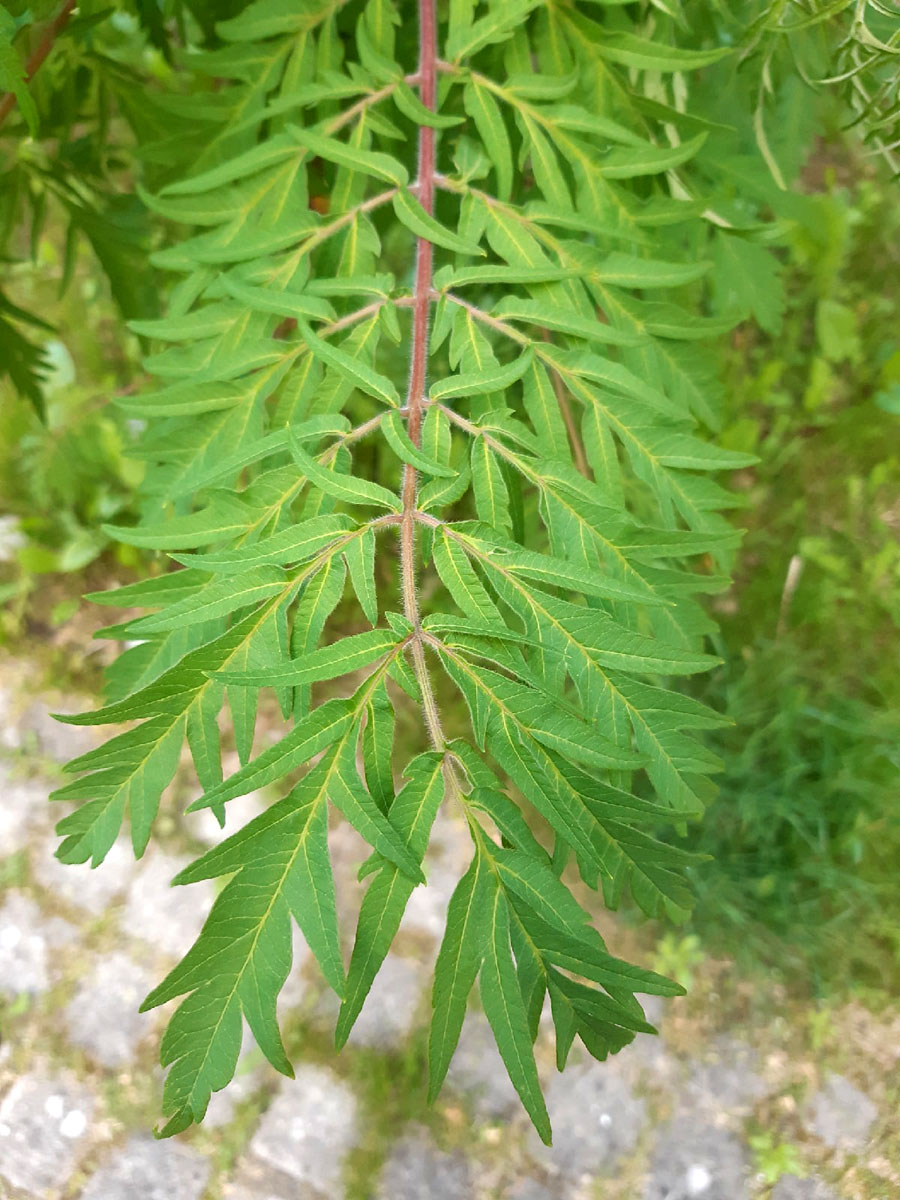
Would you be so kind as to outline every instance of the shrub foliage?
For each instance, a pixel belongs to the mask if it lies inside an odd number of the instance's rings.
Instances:
[[[689,830],[711,797],[716,760],[698,738],[720,718],[672,684],[715,663],[701,643],[713,627],[699,601],[722,586],[736,536],[721,512],[735,503],[715,475],[754,461],[716,442],[718,391],[708,347],[742,315],[777,324],[781,292],[759,209],[771,200],[773,148],[745,102],[735,130],[691,107],[692,94],[720,95],[736,70],[727,14],[700,4],[692,29],[664,3],[622,6],[511,0],[418,1],[257,0],[215,26],[179,7],[181,22],[200,22],[187,94],[148,92],[142,156],[162,185],[140,194],[146,208],[183,234],[155,254],[154,267],[174,276],[166,315],[131,322],[154,347],[145,364],[159,385],[117,401],[145,426],[143,521],[109,530],[122,542],[168,555],[174,568],[92,599],[149,612],[105,631],[129,644],[110,671],[106,706],[69,721],[126,728],[68,765],[75,778],[54,794],[75,807],[59,824],[63,861],[101,863],[127,821],[136,856],[143,855],[186,739],[207,807],[226,825],[230,799],[275,785],[282,797],[179,874],[176,884],[216,878],[223,886],[195,945],[144,1004],[181,1000],[163,1040],[165,1135],[202,1120],[211,1094],[233,1078],[245,1019],[270,1063],[290,1075],[275,1002],[291,967],[291,922],[296,922],[341,1003],[335,1039],[344,1044],[423,874],[431,827],[442,804],[465,818],[472,857],[454,892],[435,970],[429,1054],[431,1096],[441,1088],[475,983],[508,1072],[542,1138],[551,1138],[532,1048],[548,997],[561,1070],[576,1037],[601,1060],[649,1027],[635,994],[676,994],[679,986],[612,955],[575,895],[587,884],[613,908],[626,888],[647,915],[681,919],[691,907]],[[333,808],[371,845],[352,954],[342,957],[327,834]],[[259,691],[273,689],[285,725],[276,741],[255,745]],[[411,757],[395,728],[397,711],[413,702],[421,735]],[[223,780],[221,730],[227,727],[243,765]],[[773,33],[757,21],[744,48],[750,55]],[[450,727],[454,696],[466,702],[467,729]],[[753,158],[741,137],[756,127]],[[754,85],[729,82],[744,101]]]

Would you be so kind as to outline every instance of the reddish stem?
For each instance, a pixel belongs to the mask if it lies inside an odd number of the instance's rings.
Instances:
[[[404,613],[413,626],[414,636],[411,645],[415,671],[422,695],[425,718],[432,744],[437,748],[443,746],[443,736],[425,661],[422,639],[415,573],[415,538],[417,487],[417,471],[409,464],[405,464],[402,484],[401,567]],[[406,409],[409,437],[416,446],[421,444],[422,413],[426,378],[430,308],[432,297],[433,245],[427,238],[419,237],[417,241],[416,271],[412,303],[412,323],[409,384]],[[419,96],[424,106],[433,112],[436,107],[436,25],[435,0],[419,0]],[[416,189],[419,201],[427,213],[433,214],[435,183],[435,128],[423,125],[419,129],[418,137]]]
[[[417,258],[414,290],[411,362],[408,397],[409,419],[409,434],[414,444],[419,445],[421,434],[421,405],[425,384],[433,263],[433,245],[427,238],[419,237],[417,241]],[[420,35],[420,99],[425,107],[434,112],[436,101],[436,28],[434,0],[419,0]],[[423,125],[419,127],[417,186],[419,202],[430,215],[434,209],[435,131],[433,127]],[[404,507],[411,507],[415,501],[415,470],[408,468],[404,483]]]
[[[557,371],[550,367],[550,375],[553,388],[568,436],[575,463],[579,472],[588,479],[593,479],[578,426],[569,403],[564,382]],[[545,341],[552,344],[553,340],[550,332],[546,329],[541,329],[542,336]]]
[[[57,37],[67,25],[77,0],[65,0],[63,7],[46,29],[41,41],[28,60],[26,67],[26,84],[31,81],[49,54]],[[16,105],[16,95],[10,91],[0,99],[0,126]]]

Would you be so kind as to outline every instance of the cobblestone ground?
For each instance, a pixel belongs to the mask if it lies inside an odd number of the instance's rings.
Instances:
[[[173,891],[167,884],[176,870],[217,836],[206,820],[179,817],[190,786],[175,787],[160,823],[161,842],[136,865],[127,846],[118,844],[98,872],[62,866],[53,858],[55,813],[45,801],[62,761],[92,745],[91,733],[54,724],[48,711],[84,706],[78,697],[29,695],[27,664],[0,660],[0,1197],[12,1200],[464,1200],[763,1200],[877,1200],[899,1196],[897,1108],[900,1018],[852,1004],[825,1010],[805,1008],[759,980],[740,979],[726,962],[701,965],[688,999],[647,1005],[661,1037],[644,1037],[607,1065],[576,1057],[564,1076],[556,1075],[547,1029],[537,1043],[556,1140],[549,1150],[530,1132],[480,1013],[470,1013],[443,1098],[430,1110],[425,1104],[424,1033],[430,972],[449,894],[463,864],[464,834],[447,818],[440,819],[427,887],[415,892],[400,937],[342,1055],[329,1049],[336,1005],[319,981],[301,938],[295,942],[295,966],[279,1004],[296,1070],[296,1081],[284,1081],[267,1066],[248,1037],[234,1085],[214,1099],[204,1128],[162,1143],[152,1138],[163,1076],[155,1060],[164,1014],[138,1015],[139,1000],[194,940],[215,892],[211,883]],[[331,838],[341,906],[348,924],[359,892],[354,873],[364,851],[352,831],[337,826]],[[603,918],[612,947],[648,962],[647,943]],[[229,805],[229,824],[237,828],[268,801],[259,794]]]

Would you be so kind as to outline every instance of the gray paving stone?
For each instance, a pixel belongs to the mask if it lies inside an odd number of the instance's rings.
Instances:
[[[151,1031],[153,1020],[152,1014],[140,1014],[139,1006],[153,985],[153,976],[123,952],[117,951],[96,961],[90,973],[80,984],[64,1013],[69,1040],[86,1051],[102,1065],[113,1068],[125,1065],[133,1060],[137,1052],[141,1038]]]
[[[623,1078],[610,1065],[592,1060],[586,1064],[572,1067],[563,1074],[556,1074],[546,1091],[547,1106],[554,1134],[553,1147],[544,1146],[532,1129],[530,1135],[532,1155],[552,1170],[570,1177],[612,1173],[620,1159],[633,1150],[645,1123],[646,1103],[634,1094]]]
[[[81,1200],[197,1200],[203,1194],[210,1172],[210,1163],[194,1151],[171,1141],[160,1141],[147,1137],[132,1137],[125,1146],[112,1154],[91,1177],[80,1196]]]
[[[0,683],[0,747],[7,750],[14,750],[18,748],[17,708],[18,710],[17,699],[14,690]],[[7,673],[7,660],[4,659],[2,665],[3,675]]]
[[[345,936],[352,936],[363,895],[367,886],[358,880],[358,868],[371,855],[371,848],[356,830],[344,819],[328,831],[328,848],[334,875],[338,915]]]
[[[759,1061],[756,1051],[750,1046],[736,1039],[726,1037],[718,1040],[713,1046],[707,1060],[697,1062],[692,1068],[680,1102],[685,1110],[695,1112],[699,1109],[714,1115],[724,1112],[745,1114],[754,1104],[765,1096],[768,1088],[758,1069]]]
[[[60,918],[44,916],[39,907],[32,899],[19,892],[15,891],[8,894],[0,911],[0,991],[8,995],[34,995],[44,992],[50,987],[54,973],[51,964],[50,950],[66,943],[74,934],[74,928]]]
[[[473,851],[472,838],[465,820],[460,816],[454,815],[443,806],[439,812],[432,828],[429,846],[429,853],[432,857],[438,856],[443,865],[455,873],[457,878],[461,877],[471,860]]]
[[[311,987],[311,1002],[307,1007],[304,1015],[311,1028],[317,1032],[331,1038],[334,1034],[340,1014],[341,1003],[334,991],[323,982],[319,982],[318,986]]]
[[[501,1119],[519,1111],[520,1101],[506,1070],[486,1018],[479,1012],[470,1012],[466,1017],[458,1044],[448,1072],[447,1086],[468,1098],[475,1116],[483,1120]]]
[[[0,515],[0,562],[9,562],[13,560],[17,550],[27,544],[27,538],[21,528],[21,518],[11,514]]]
[[[769,1200],[839,1200],[837,1193],[816,1177],[803,1179],[792,1175],[784,1175],[776,1183],[770,1194]]]
[[[638,1033],[633,1041],[615,1055],[615,1067],[659,1091],[682,1098],[684,1068],[679,1059],[671,1052],[664,1036]]]
[[[89,864],[64,864],[53,855],[57,843],[48,839],[41,843],[32,856],[32,868],[36,881],[49,893],[69,906],[81,909],[93,915],[100,915],[115,899],[123,894],[140,868],[128,843],[123,840],[114,842],[102,864],[93,870]]]
[[[461,1155],[444,1153],[437,1149],[424,1129],[412,1129],[393,1148],[383,1170],[377,1194],[379,1200],[472,1200],[473,1184],[469,1164]]]
[[[726,1131],[687,1115],[675,1119],[661,1132],[652,1154],[650,1172],[643,1194],[643,1200],[691,1200],[700,1196],[704,1200],[744,1200],[750,1196],[749,1186],[750,1168],[746,1149],[736,1137]]]
[[[425,935],[437,945],[443,936],[446,923],[447,906],[461,875],[450,867],[441,863],[432,864],[426,863],[427,884],[415,888],[407,904],[400,927],[401,931]]]
[[[0,762],[0,858],[4,858],[26,848],[35,829],[49,824],[53,814],[47,799],[49,787],[44,781],[15,779],[6,763]]]
[[[261,813],[267,806],[264,794],[260,791],[255,791],[246,795],[234,798],[225,804],[226,823],[222,828],[212,810],[207,808],[184,814],[183,823],[186,832],[204,844],[211,846],[219,844],[223,839],[240,829]],[[200,795],[199,791],[186,803],[190,803]]]
[[[528,1179],[519,1182],[513,1186],[511,1190],[505,1193],[505,1200],[556,1200],[556,1194],[542,1183],[535,1180]]]
[[[422,970],[419,965],[389,953],[385,959],[348,1039],[350,1045],[365,1046],[387,1050],[399,1046],[410,1033],[425,986]]]
[[[44,1200],[61,1192],[87,1145],[87,1136],[94,1107],[94,1098],[87,1088],[71,1080],[35,1073],[18,1078],[0,1105],[0,1177],[27,1194]]]
[[[149,854],[137,871],[128,892],[123,921],[129,933],[141,939],[172,958],[181,958],[187,953],[199,933],[215,895],[215,885],[210,879],[186,886],[171,887],[171,879],[191,860],[186,857],[176,856],[157,851]]]
[[[844,1077],[837,1075],[829,1075],[822,1089],[811,1098],[804,1110],[804,1124],[807,1130],[816,1136],[831,1149],[859,1150],[865,1146],[872,1126],[878,1116],[878,1110],[872,1100]]]
[[[313,1193],[304,1187],[298,1196],[297,1183],[284,1173],[258,1162],[251,1158],[246,1158],[239,1163],[233,1177],[224,1184],[223,1200],[302,1200]]]
[[[357,1100],[351,1089],[329,1070],[309,1063],[297,1068],[295,1080],[287,1082],[263,1117],[250,1145],[251,1153],[264,1163],[285,1173],[298,1182],[311,1185],[329,1198],[340,1198],[343,1194],[341,1179],[345,1158],[357,1141],[358,1129]]]
[[[669,1012],[670,1001],[660,995],[644,994],[638,994],[636,997],[644,1011],[645,1019],[659,1030]]]
[[[35,748],[38,754],[63,763],[92,749],[98,742],[98,732],[89,726],[78,726],[68,725],[54,719],[51,713],[81,713],[96,706],[90,698],[63,696],[55,699],[35,699],[22,711],[17,723],[17,747],[28,750]]]

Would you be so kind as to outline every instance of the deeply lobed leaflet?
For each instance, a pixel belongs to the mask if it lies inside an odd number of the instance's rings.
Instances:
[[[705,363],[683,347],[730,324],[680,308],[669,295],[707,270],[686,252],[681,226],[700,219],[689,170],[704,140],[646,116],[639,102],[646,73],[673,79],[717,61],[723,50],[683,50],[637,36],[616,8],[590,17],[571,3],[453,0],[439,28],[434,0],[418,3],[418,65],[412,73],[412,5],[260,0],[217,28],[224,47],[193,56],[196,72],[231,82],[196,111],[208,128],[195,168],[145,200],[162,216],[197,230],[156,258],[178,276],[165,319],[133,323],[139,333],[167,345],[146,362],[162,386],[119,403],[147,424],[140,451],[148,465],[144,522],[113,531],[122,542],[166,552],[180,567],[92,599],[152,611],[107,632],[132,642],[110,673],[107,705],[72,721],[129,727],[69,766],[79,776],[54,795],[80,804],[60,822],[63,861],[101,863],[127,818],[136,855],[142,855],[186,737],[207,806],[225,823],[229,799],[278,783],[284,796],[181,873],[174,882],[225,881],[195,946],[144,1003],[147,1008],[182,997],[163,1041],[165,1135],[202,1120],[211,1094],[234,1076],[243,1018],[272,1065],[291,1074],[276,1020],[276,999],[291,967],[291,921],[296,922],[342,1003],[335,1038],[344,1043],[422,874],[430,829],[442,803],[465,815],[473,856],[453,895],[435,972],[429,1056],[432,1097],[445,1077],[474,983],[512,1081],[543,1139],[551,1136],[532,1051],[542,1007],[549,996],[561,1070],[576,1036],[600,1059],[649,1030],[635,993],[677,994],[677,985],[612,956],[562,876],[568,864],[613,907],[626,887],[647,915],[682,917],[690,906],[690,851],[653,835],[701,815],[717,760],[696,739],[719,718],[665,681],[712,665],[699,643],[712,627],[696,598],[723,585],[712,566],[736,541],[720,512],[731,498],[709,474],[751,461],[706,441],[698,426],[715,422]],[[332,806],[370,842],[367,884],[348,966],[342,957],[326,835]],[[274,688],[287,732],[253,755],[258,690]],[[421,709],[421,751],[405,761],[393,727],[404,693]],[[466,701],[471,735],[447,738],[432,676]],[[242,768],[222,779],[219,715],[226,702]],[[370,629],[337,637],[332,615],[347,593]],[[350,696],[318,701],[314,685],[354,673]],[[399,588],[383,568],[398,546]],[[385,589],[400,597],[402,612],[384,611]]]

